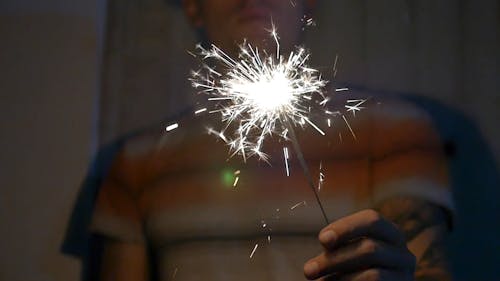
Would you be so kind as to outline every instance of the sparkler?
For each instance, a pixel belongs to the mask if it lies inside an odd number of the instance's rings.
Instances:
[[[218,47],[212,44],[209,50],[197,44],[198,55],[191,54],[201,58],[203,62],[201,70],[192,72],[190,80],[195,88],[208,95],[208,101],[215,103],[210,113],[220,113],[225,127],[219,131],[210,128],[209,133],[217,136],[228,145],[231,157],[240,154],[245,162],[248,157],[256,156],[267,162],[268,156],[262,149],[264,141],[268,136],[277,135],[286,140],[291,141],[300,164],[319,205],[326,223],[330,223],[320,200],[294,131],[294,127],[303,127],[309,125],[322,135],[326,135],[324,131],[312,121],[312,112],[330,112],[324,108],[330,99],[322,92],[328,81],[323,80],[319,71],[308,66],[309,53],[303,48],[298,48],[286,57],[281,54],[279,39],[275,28],[273,24],[270,33],[276,45],[275,53],[270,55],[265,50],[261,52],[257,47],[253,47],[250,43],[245,42],[240,46],[238,58],[233,58]],[[288,176],[289,172],[288,163],[289,158],[288,148],[284,147],[284,157]],[[362,103],[358,101],[349,108],[354,114]],[[336,92],[346,91],[348,88],[338,88]],[[328,118],[328,127],[332,124]],[[220,66],[225,70],[219,71]]]
[[[204,64],[202,70],[192,73],[191,81],[194,87],[209,95],[208,100],[214,102],[215,106],[211,113],[217,112],[221,114],[222,120],[226,125],[224,129],[219,132],[212,129],[208,131],[217,135],[229,145],[233,156],[238,153],[244,160],[255,155],[262,159],[267,159],[267,155],[261,149],[266,136],[275,134],[287,139],[288,135],[295,125],[302,127],[307,123],[323,135],[325,134],[309,117],[312,107],[324,107],[328,100],[323,93],[323,88],[328,82],[322,79],[318,71],[305,65],[310,56],[303,47],[293,52],[286,58],[280,53],[280,47],[277,33],[274,27],[270,32],[276,43],[276,55],[269,55],[248,43],[243,43],[240,47],[239,59],[233,59],[214,44],[209,50],[198,45],[197,48],[203,60],[213,59],[218,65],[223,67],[226,71],[219,71],[214,67]],[[227,135],[226,130],[237,122],[237,127],[232,134]]]

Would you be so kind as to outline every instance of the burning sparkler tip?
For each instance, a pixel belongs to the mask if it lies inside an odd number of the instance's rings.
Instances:
[[[265,137],[275,134],[279,134],[286,139],[289,128],[285,125],[285,121],[304,126],[306,122],[321,134],[325,134],[308,116],[312,112],[311,107],[315,105],[325,106],[330,99],[323,96],[323,88],[327,82],[321,78],[321,74],[316,70],[305,65],[310,55],[304,48],[298,48],[296,52],[290,53],[287,59],[280,54],[279,39],[275,25],[271,22],[270,36],[276,41],[276,57],[269,56],[263,59],[257,48],[252,47],[249,43],[245,43],[240,46],[239,60],[234,59],[214,45],[208,50],[199,45],[196,46],[203,60],[208,59],[214,59],[227,68],[227,72],[221,72],[205,64],[199,72],[192,72],[191,82],[193,86],[199,89],[201,93],[209,94],[208,101],[215,103],[216,108],[209,113],[219,112],[227,128],[232,124],[238,123],[237,129],[230,135],[212,130],[208,132],[216,135],[229,145],[232,155],[240,154],[246,161],[247,156],[256,156],[267,162],[268,157],[261,149]],[[200,109],[194,113],[199,114],[207,109]],[[312,97],[318,95],[320,102]]]

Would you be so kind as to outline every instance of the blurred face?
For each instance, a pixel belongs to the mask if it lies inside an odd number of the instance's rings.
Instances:
[[[301,20],[307,10],[311,9],[313,4],[313,0],[209,0],[184,0],[184,7],[186,14],[194,26],[203,30],[210,41],[225,50],[234,54],[237,49],[237,45],[245,39],[253,45],[271,50],[275,48],[274,42],[269,33],[271,26],[271,18],[275,25],[280,39],[281,48],[286,51],[291,49],[295,45],[300,43],[302,26],[303,24]]]

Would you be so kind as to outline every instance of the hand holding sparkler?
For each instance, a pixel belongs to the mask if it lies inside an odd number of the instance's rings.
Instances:
[[[416,260],[414,255],[408,250],[403,233],[391,222],[382,217],[379,213],[373,210],[364,210],[338,220],[325,227],[319,234],[319,239],[324,249],[323,253],[308,261],[304,266],[304,274],[310,280],[315,280],[322,277],[334,276],[336,280],[368,280],[407,281],[414,280],[414,275]]]

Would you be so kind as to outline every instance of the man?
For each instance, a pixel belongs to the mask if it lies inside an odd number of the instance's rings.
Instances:
[[[446,225],[447,216],[439,206],[427,203],[416,198],[398,198],[393,201],[389,200],[379,207],[379,213],[372,210],[365,210],[343,218],[326,227],[320,232],[319,240],[325,249],[323,253],[307,262],[304,267],[305,276],[314,279],[334,273],[338,273],[336,277],[343,276],[350,280],[412,280],[414,270],[414,258],[409,254],[404,242],[410,242],[422,232],[438,225]],[[301,41],[301,30],[304,24],[303,20],[314,8],[316,0],[294,1],[293,6],[287,1],[278,0],[260,1],[234,1],[218,0],[200,1],[190,0],[184,2],[184,9],[193,26],[202,31],[211,42],[235,55],[237,46],[245,38],[254,45],[273,50],[269,34],[271,17],[279,32],[281,48],[288,52]],[[439,280],[448,279],[444,263],[444,256],[433,264],[427,264],[426,268],[420,267],[416,274],[420,278],[434,276],[439,276]],[[428,241],[434,244],[426,251],[439,251],[439,241]],[[383,217],[391,219],[399,226],[399,230]],[[436,238],[443,233],[436,233],[432,236]],[[427,262],[420,259],[421,264]],[[439,232],[447,228],[443,227]]]
[[[128,140],[116,157],[99,192],[91,229],[105,237],[100,276],[101,280],[146,280],[152,276],[167,280],[303,280],[300,270],[309,280],[450,280],[441,246],[451,220],[451,201],[448,188],[446,159],[438,136],[426,114],[409,104],[398,100],[389,99],[369,108],[353,121],[358,140],[331,144],[332,140],[304,134],[300,137],[309,166],[321,163],[327,172],[328,183],[320,193],[332,223],[322,227],[318,210],[310,207],[287,213],[276,209],[293,200],[305,200],[311,203],[310,191],[304,191],[305,181],[298,170],[289,178],[261,163],[231,164],[229,171],[241,171],[241,180],[237,190],[223,190],[216,182],[221,170],[227,168],[225,147],[212,137],[204,134],[202,122],[186,120],[187,129],[167,136],[149,132]],[[301,42],[302,18],[314,9],[315,1],[253,0],[184,0],[183,6],[188,19],[204,38],[233,55],[237,55],[237,44],[246,39],[253,45],[272,50],[274,46],[268,32],[271,17],[279,33],[281,48],[285,54]],[[273,230],[259,230],[255,223],[260,217],[264,229],[272,219]],[[317,238],[312,234],[321,228]]]

